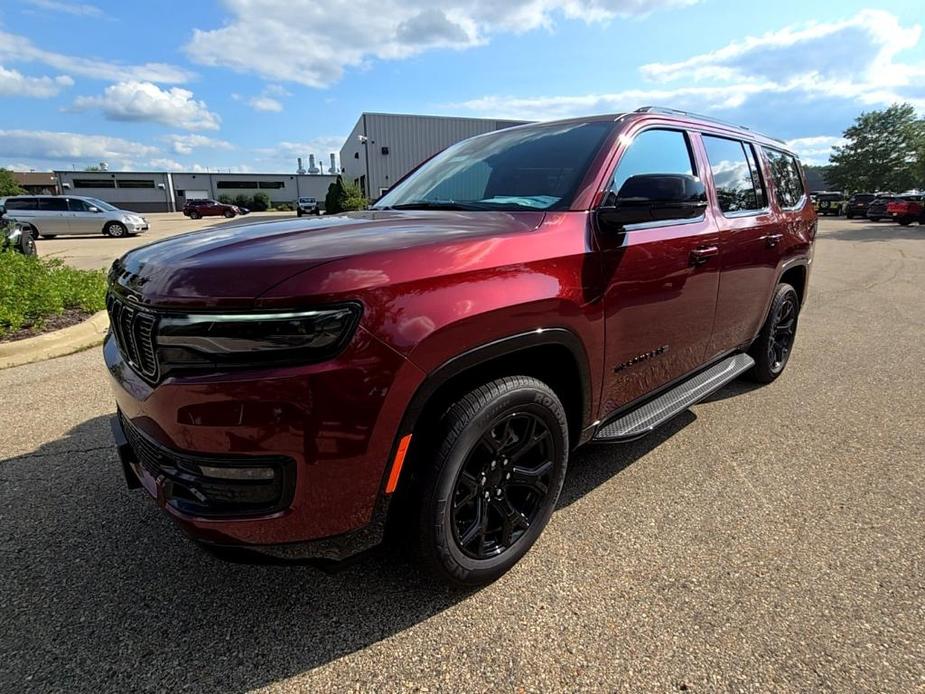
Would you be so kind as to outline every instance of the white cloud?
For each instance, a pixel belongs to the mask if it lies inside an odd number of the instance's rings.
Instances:
[[[266,96],[258,96],[250,99],[248,103],[252,108],[258,111],[269,112],[280,112],[284,109],[282,103],[276,99]]]
[[[77,16],[83,16],[97,18],[104,17],[105,13],[98,7],[94,5],[86,3],[82,3],[66,2],[62,0],[27,0],[29,4],[41,9]]]
[[[655,10],[692,4],[694,0],[473,0],[356,0],[347,6],[341,3],[326,3],[313,0],[225,0],[232,17],[223,27],[209,30],[196,29],[185,50],[192,60],[201,64],[224,67],[278,81],[295,82],[314,87],[325,87],[339,80],[346,68],[360,67],[371,59],[396,60],[434,49],[464,49],[486,43],[495,33],[522,33],[539,28],[550,28],[559,17],[590,22],[603,22],[624,17],[639,16]]]
[[[218,166],[206,166],[199,164],[185,164],[169,158],[155,158],[148,161],[148,165],[155,170],[174,172],[203,173],[253,173],[253,169],[246,165]]]
[[[175,172],[185,170],[187,167],[173,159],[165,158],[150,159],[148,163],[152,170],[159,170]]]
[[[201,149],[199,148],[228,150],[233,149],[233,145],[229,142],[196,134],[172,134],[164,138],[170,145],[174,153],[181,155],[188,155],[192,153],[194,149]]]
[[[620,112],[651,103],[705,113],[791,137],[804,136],[809,123],[815,132],[839,132],[863,109],[879,108],[898,101],[908,101],[925,111],[925,62],[902,62],[899,51],[919,46],[922,32],[920,26],[903,26],[892,14],[868,9],[844,21],[789,27],[757,37],[750,37],[711,52],[674,63],[659,63],[642,66],[642,74],[657,83],[649,88],[587,94],[520,96],[489,95],[446,106],[447,111],[463,109],[476,115],[542,120],[602,112]],[[807,156],[824,158],[821,150]]]
[[[272,147],[256,149],[257,161],[261,163],[262,170],[277,171],[297,170],[297,158],[302,157],[305,168],[309,168],[309,155],[315,154],[317,164],[326,174],[330,165],[330,153],[338,154],[345,140],[345,136],[322,136],[306,142],[295,142],[285,141],[277,143]],[[335,166],[340,167],[339,161]]]
[[[69,76],[63,75],[52,77],[47,76],[37,77],[25,76],[16,70],[7,69],[0,65],[0,96],[46,98],[55,96],[63,89],[73,86],[74,82]]]
[[[18,35],[0,31],[0,60],[10,63],[15,62],[38,62],[75,75],[109,81],[137,80],[164,83],[181,83],[189,81],[193,76],[190,72],[177,66],[163,63],[146,63],[139,65],[128,65],[120,63],[79,57],[45,50],[34,45],[29,39]]]
[[[130,167],[138,157],[154,156],[158,149],[141,143],[103,135],[92,135],[64,132],[33,130],[0,130],[0,156],[56,162],[63,164],[106,161],[113,169]]]
[[[786,142],[787,146],[797,153],[804,163],[815,164],[821,164],[827,162],[832,152],[832,147],[844,145],[847,141],[843,138],[838,136],[810,136],[790,139]]]
[[[178,87],[163,89],[150,82],[129,81],[108,86],[102,95],[91,97],[78,97],[74,103],[74,108],[80,110],[100,108],[108,119],[119,121],[150,121],[190,130],[219,129],[220,119],[218,115],[209,111],[204,101],[195,100],[191,91]]]

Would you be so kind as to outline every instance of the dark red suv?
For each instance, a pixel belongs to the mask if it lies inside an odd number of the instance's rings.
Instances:
[[[112,329],[103,348],[118,407],[113,427],[129,487],[142,486],[194,539],[214,549],[259,551],[270,556],[340,559],[382,541],[388,529],[443,578],[467,585],[492,580],[512,566],[534,543],[555,509],[571,451],[587,443],[621,443],[639,437],[743,373],[765,384],[780,375],[789,360],[808,281],[816,223],[797,158],[780,142],[736,126],[665,109],[646,108],[632,113],[530,125],[494,132],[456,144],[416,169],[368,211],[310,221],[297,219],[176,236],[131,251],[112,266],[108,300]]]
[[[182,213],[186,216],[192,219],[197,219],[208,216],[223,216],[227,218],[232,218],[238,215],[247,213],[246,210],[235,205],[223,203],[210,199],[195,199],[186,201]]]

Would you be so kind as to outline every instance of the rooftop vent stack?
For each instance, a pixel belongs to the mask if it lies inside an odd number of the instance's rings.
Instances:
[[[298,163],[297,174],[300,175],[305,175],[306,171],[303,166],[302,158],[298,157],[297,159]]]
[[[314,154],[309,154],[309,165],[308,174],[318,174],[322,171],[318,168],[315,163],[315,158]]]
[[[337,172],[335,157],[335,153],[330,153],[330,167],[328,171],[329,174],[336,174]]]

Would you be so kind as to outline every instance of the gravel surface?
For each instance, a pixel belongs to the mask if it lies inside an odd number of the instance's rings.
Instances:
[[[415,569],[381,550],[331,573],[306,566],[228,565],[197,550],[143,495],[125,490],[107,429],[112,407],[97,350],[0,373],[0,691],[430,691],[746,691],[867,690],[910,693],[925,687],[925,228],[826,219],[822,223],[810,293],[789,370],[773,385],[760,388],[736,382],[642,441],[620,447],[588,448],[574,456],[558,511],[533,551],[505,578],[477,592],[458,592],[429,584]]]

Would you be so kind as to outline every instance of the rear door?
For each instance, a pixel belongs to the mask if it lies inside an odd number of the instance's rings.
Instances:
[[[66,198],[60,197],[39,197],[38,202],[37,222],[36,227],[41,235],[60,235],[70,233],[68,208]]]
[[[716,315],[709,353],[711,359],[751,341],[763,322],[765,308],[776,277],[783,240],[782,218],[771,207],[759,162],[759,152],[751,142],[702,132],[701,139],[711,173],[714,211],[720,233],[721,269]]]
[[[708,209],[701,217],[627,225],[621,233],[598,232],[606,281],[605,308],[606,370],[603,387],[602,409],[606,415],[696,369],[703,364],[711,336],[719,274],[719,237],[714,223],[712,211]],[[632,139],[623,136],[624,145],[609,186],[610,193],[618,196],[621,186],[632,176],[650,174],[675,174],[704,176],[688,133],[679,129],[656,127],[629,134]]]
[[[103,225],[102,216],[99,212],[95,212],[91,211],[91,205],[83,200],[75,198],[68,198],[68,204],[70,223],[70,229],[72,234],[80,234],[84,235],[101,233]]]

